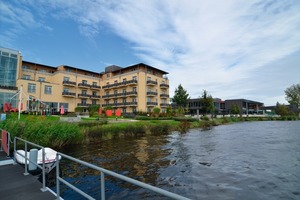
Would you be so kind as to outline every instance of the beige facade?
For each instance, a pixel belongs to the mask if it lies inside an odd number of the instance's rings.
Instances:
[[[68,66],[53,67],[25,61],[22,61],[22,66],[18,72],[17,87],[22,88],[24,95],[22,96],[23,110],[50,110],[57,113],[62,105],[68,112],[74,112],[76,107],[82,107],[87,108],[92,105],[99,105],[103,108],[109,106],[115,109],[119,109],[124,113],[131,113],[140,111],[145,112],[151,112],[154,107],[159,107],[164,113],[169,103],[169,82],[166,76],[167,72],[158,69],[144,64],[143,63],[123,68],[116,66],[112,66],[106,67],[105,71],[100,73],[93,72]]]

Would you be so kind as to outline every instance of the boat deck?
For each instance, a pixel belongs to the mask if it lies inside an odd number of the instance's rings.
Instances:
[[[18,164],[12,165],[12,159],[7,157],[5,153],[0,151],[0,199],[3,200],[20,200],[18,199],[27,200],[39,199],[48,200],[52,200],[56,197],[49,191],[41,192],[42,183],[37,180],[37,177],[30,175],[30,174],[26,176],[22,173],[24,173],[24,168]]]

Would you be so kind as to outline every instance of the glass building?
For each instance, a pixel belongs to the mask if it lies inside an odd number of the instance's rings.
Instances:
[[[12,107],[16,107],[17,103],[17,94],[16,96],[17,90],[17,75],[20,57],[21,56],[19,51],[9,49],[0,47],[0,107],[0,111],[3,111],[3,107],[5,102],[13,104],[12,105]],[[15,95],[14,99],[12,97]]]

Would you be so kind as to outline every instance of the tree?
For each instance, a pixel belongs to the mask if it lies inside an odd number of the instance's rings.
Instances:
[[[174,104],[175,102],[177,107],[178,107],[181,112],[187,107],[188,103],[189,94],[187,92],[182,86],[181,84],[178,86],[179,87],[175,89],[175,93],[173,99],[172,97],[172,101]]]
[[[204,89],[201,99],[200,97],[201,112],[205,115],[213,112],[214,110],[214,104],[212,96],[208,94],[209,93],[205,90]]]
[[[293,85],[286,89],[285,92],[286,96],[286,100],[292,105],[294,105],[298,108],[300,108],[300,84],[295,84],[297,85]]]
[[[289,114],[289,110],[288,110],[287,106],[283,105],[285,104],[279,104],[281,103],[277,102],[275,110],[276,114],[282,116],[287,116]]]
[[[236,115],[240,113],[240,110],[237,104],[233,104],[231,107],[230,112],[231,114],[235,114]]]

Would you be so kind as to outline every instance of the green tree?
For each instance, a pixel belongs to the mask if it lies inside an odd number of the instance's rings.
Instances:
[[[202,95],[200,99],[201,110],[199,111],[205,115],[212,113],[214,110],[214,104],[212,96],[208,94],[209,93],[205,90],[204,90]]]
[[[235,114],[236,115],[240,113],[240,109],[239,109],[238,105],[234,104],[231,106],[230,112],[231,114]]]
[[[181,83],[178,87],[178,88],[175,89],[175,93],[173,99],[172,97],[172,102],[175,103],[179,110],[179,112],[183,112],[186,107],[187,107],[188,103],[189,94],[187,92],[182,86]]]
[[[155,117],[158,117],[161,110],[160,108],[156,107],[154,108],[153,109],[153,113]]]
[[[281,104],[278,102],[277,102],[275,110],[276,114],[282,116],[287,116],[289,113],[289,111],[286,105],[282,104]]]
[[[298,108],[300,108],[300,84],[295,84],[297,85],[293,85],[286,89],[285,92],[286,96],[286,100],[292,105],[294,105]]]

